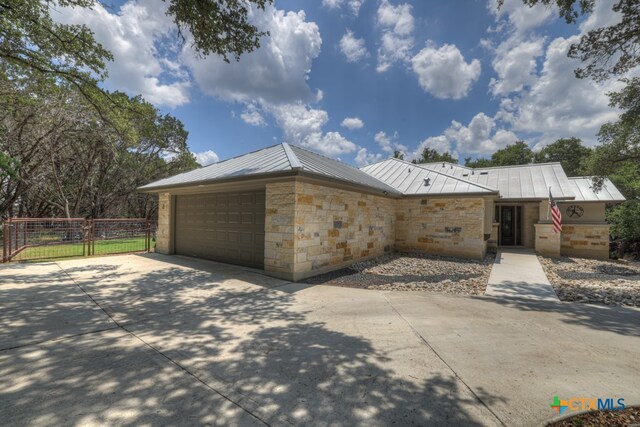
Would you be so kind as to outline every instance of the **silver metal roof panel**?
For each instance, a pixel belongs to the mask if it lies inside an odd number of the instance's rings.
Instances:
[[[405,195],[434,195],[495,194],[496,190],[440,171],[425,167],[423,165],[410,163],[399,159],[393,158],[364,167],[360,169],[375,178],[391,186]],[[425,185],[425,179],[429,179],[429,185]]]
[[[572,187],[560,163],[537,164],[473,169],[462,167],[450,169],[452,175],[463,178],[468,181],[498,189],[502,199],[548,199],[549,186],[555,199],[572,199],[574,195]],[[424,167],[433,168],[436,164],[428,164]],[[479,172],[487,172],[482,174]]]
[[[615,202],[621,202],[626,200],[624,196],[619,191],[608,178],[605,179],[601,189],[596,192],[593,187],[593,177],[570,177],[569,181],[573,191],[576,196],[575,201],[592,201]]]
[[[170,187],[190,186],[205,183],[213,183],[219,180],[224,180],[255,175],[264,175],[287,172],[301,171],[332,178],[349,183],[362,185],[388,193],[399,194],[395,189],[354,167],[334,159],[329,158],[302,148],[283,143],[222,161],[191,171],[180,174],[139,187],[143,191],[155,190]]]

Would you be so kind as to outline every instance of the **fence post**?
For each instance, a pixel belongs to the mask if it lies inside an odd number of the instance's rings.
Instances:
[[[90,244],[91,246],[90,255],[95,255],[95,219],[91,219],[90,222]]]
[[[3,254],[2,261],[3,263],[7,262],[7,225],[6,221],[3,221]]]
[[[15,249],[18,250],[19,248],[19,225],[15,223],[14,222],[13,227],[15,230],[15,241],[14,239]]]
[[[12,222],[11,218],[8,219],[7,230],[6,228],[7,233],[8,243],[7,260],[11,260],[12,246],[12,236],[11,232]]]

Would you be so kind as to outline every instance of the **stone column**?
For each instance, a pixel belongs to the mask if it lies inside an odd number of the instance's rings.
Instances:
[[[169,193],[159,193],[159,200],[158,225],[156,235],[156,252],[163,254],[174,254],[173,231],[174,202],[175,198]]]
[[[561,233],[555,233],[553,230],[553,223],[539,223],[535,224],[535,251],[542,255],[554,257],[560,257],[561,239]]]
[[[298,184],[293,181],[278,183],[271,183],[266,185],[265,235],[265,248],[264,269],[272,275],[289,280],[294,280],[295,253],[295,236],[294,229],[296,225],[296,191]]]

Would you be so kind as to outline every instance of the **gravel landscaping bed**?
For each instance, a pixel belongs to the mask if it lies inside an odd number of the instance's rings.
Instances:
[[[495,255],[490,253],[484,260],[477,260],[416,254],[392,253],[368,261],[358,262],[347,268],[306,279],[305,283],[320,284],[381,290],[428,291],[470,295],[480,295],[484,294]]]
[[[596,260],[564,257],[560,258],[551,258],[539,257],[541,263],[560,300],[611,305],[619,305],[640,307],[640,262],[615,261],[611,260]]]
[[[567,419],[547,425],[550,427],[629,427],[640,426],[640,409],[635,407],[612,411],[593,411],[571,417]]]

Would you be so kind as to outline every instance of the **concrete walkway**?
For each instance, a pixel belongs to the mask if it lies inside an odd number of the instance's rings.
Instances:
[[[535,253],[529,249],[499,249],[489,279],[485,295],[502,298],[523,298],[544,301],[559,301],[557,296],[546,275]]]

